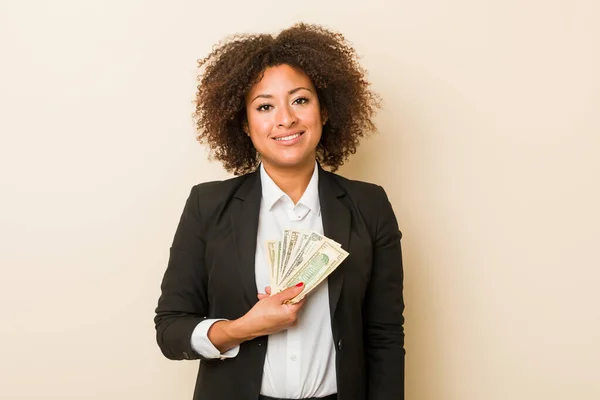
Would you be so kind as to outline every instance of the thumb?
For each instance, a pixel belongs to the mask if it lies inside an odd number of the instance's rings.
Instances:
[[[277,296],[279,300],[283,301],[292,299],[302,292],[304,288],[304,284],[305,283],[301,282],[284,290],[275,295],[276,296]]]

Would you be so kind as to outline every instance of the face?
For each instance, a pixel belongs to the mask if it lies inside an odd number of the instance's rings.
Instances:
[[[316,148],[321,137],[323,122],[319,101],[316,91],[311,81],[304,73],[284,64],[267,68],[261,80],[252,87],[246,98],[247,123],[246,132],[250,137],[255,147],[261,156],[263,163],[266,169],[299,168],[314,164],[316,156]]]

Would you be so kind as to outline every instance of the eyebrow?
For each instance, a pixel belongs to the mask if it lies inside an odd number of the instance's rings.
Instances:
[[[313,92],[309,89],[305,87],[298,87],[294,89],[293,89],[288,92],[288,95],[291,95],[301,90],[306,90],[312,93]],[[273,98],[273,95],[267,94],[260,94],[253,98],[250,103],[254,102],[257,98],[265,98],[270,99],[268,98]]]

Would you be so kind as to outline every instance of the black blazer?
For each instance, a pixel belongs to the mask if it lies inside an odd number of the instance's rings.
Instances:
[[[254,267],[261,191],[260,173],[256,172],[224,181],[199,184],[192,188],[176,231],[156,310],[155,324],[158,344],[166,357],[174,360],[201,359],[193,400],[256,400],[259,395],[267,344],[266,336],[242,343],[237,357],[224,360],[205,360],[191,348],[191,332],[205,318],[237,319],[247,313],[257,301]],[[336,351],[338,400],[404,400],[404,387],[403,272],[400,241],[401,236],[393,210],[383,189],[376,185],[349,180],[319,168],[319,193],[324,234],[340,244],[351,255],[328,277],[332,330]]]

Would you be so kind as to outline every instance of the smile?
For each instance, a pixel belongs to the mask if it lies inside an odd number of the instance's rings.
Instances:
[[[294,134],[283,137],[275,138],[275,140],[280,141],[289,141],[297,138],[303,134],[305,132],[301,132]]]

